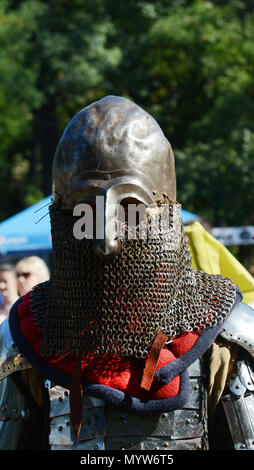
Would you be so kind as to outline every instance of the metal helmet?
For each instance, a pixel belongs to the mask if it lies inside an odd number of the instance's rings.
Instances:
[[[104,227],[104,236],[94,241],[97,253],[104,257],[119,252],[119,245],[116,224],[112,223],[117,217],[118,206],[123,199],[131,198],[148,206],[166,198],[175,201],[176,197],[176,185],[174,156],[171,146],[156,121],[140,107],[126,98],[114,96],[108,96],[88,106],[75,115],[66,128],[58,145],[53,164],[53,201],[59,203],[62,209],[72,211],[78,203],[95,201],[96,196],[104,195],[103,219]]]

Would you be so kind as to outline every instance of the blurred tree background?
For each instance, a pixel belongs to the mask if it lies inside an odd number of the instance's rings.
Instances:
[[[51,193],[51,164],[57,142],[65,126],[74,114],[92,101],[109,94],[122,95],[135,101],[156,118],[174,148],[178,185],[178,199],[185,209],[196,212],[216,226],[254,224],[253,200],[254,196],[254,0],[215,0],[211,1],[191,0],[157,0],[152,2],[143,0],[52,0],[2,0],[0,6],[0,162],[1,178],[0,221]]]

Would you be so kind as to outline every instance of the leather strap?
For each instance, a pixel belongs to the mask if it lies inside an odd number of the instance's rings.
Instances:
[[[82,376],[81,367],[81,358],[77,357],[74,364],[73,369],[71,382],[70,395],[70,412],[71,420],[73,431],[78,441],[81,428],[82,420],[83,396]]]
[[[141,382],[141,388],[145,389],[145,390],[149,391],[151,386],[156,368],[159,358],[161,350],[165,344],[165,343],[168,339],[168,338],[163,332],[159,331],[152,345],[148,355],[145,361],[145,366]]]

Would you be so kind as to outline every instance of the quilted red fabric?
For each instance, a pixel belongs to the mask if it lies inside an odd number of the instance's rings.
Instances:
[[[164,385],[154,379],[150,391],[145,391],[140,388],[140,384],[144,367],[144,359],[126,358],[118,356],[95,356],[82,361],[82,375],[84,383],[102,384],[127,393],[133,396],[141,399],[150,400],[169,398],[178,394],[180,385],[180,376],[175,377],[169,384]],[[50,366],[59,370],[66,374],[71,375],[74,361],[70,354],[60,357],[42,356],[41,351],[42,341],[41,336],[41,332],[36,326],[30,306],[30,293],[27,293],[18,306],[18,314],[20,329],[23,335],[32,348],[34,352]],[[200,334],[192,333],[185,333],[173,340],[168,347],[168,349],[162,349],[157,366],[158,369],[186,353],[195,343]]]

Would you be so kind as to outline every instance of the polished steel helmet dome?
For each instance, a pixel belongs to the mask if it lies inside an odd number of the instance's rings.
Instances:
[[[107,182],[116,178],[121,178],[127,185],[135,182],[136,189],[130,187],[129,192],[138,199],[138,187],[142,188],[146,195],[147,202],[156,202],[165,193],[171,201],[176,199],[176,186],[174,157],[171,146],[154,118],[133,102],[125,98],[116,96],[107,96],[102,99],[86,107],[76,114],[67,126],[58,144],[53,164],[53,196],[55,201],[61,200],[62,207],[66,209],[72,209],[82,198],[86,180],[98,180]]]

